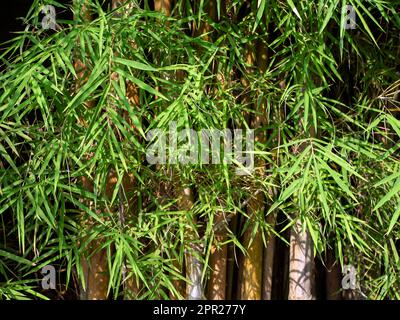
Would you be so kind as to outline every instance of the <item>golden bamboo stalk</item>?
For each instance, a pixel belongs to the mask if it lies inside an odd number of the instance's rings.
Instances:
[[[275,249],[276,239],[274,234],[270,234],[267,245],[264,249],[263,263],[262,296],[262,300],[271,300],[272,298],[273,273],[274,257],[275,253]],[[276,222],[276,215],[273,213],[266,217],[267,223],[274,229]]]
[[[81,286],[80,295],[80,299],[87,300],[103,300],[107,298],[107,292],[109,276],[108,275],[106,250],[102,249],[98,249],[102,244],[102,239],[96,239],[89,244],[87,250],[89,253],[89,258],[81,257],[81,264],[85,283],[85,287]],[[74,61],[74,67],[77,74],[76,86],[75,90],[77,90],[89,79],[89,71],[87,67],[79,58]],[[89,21],[90,19],[90,13],[87,4],[87,0],[75,0],[74,4],[84,20]],[[93,185],[89,178],[85,177],[82,177],[81,181],[84,188],[92,192],[93,192]],[[96,101],[91,100],[85,103],[86,107],[90,108],[94,106]],[[82,222],[89,227],[93,223],[92,221]]]
[[[311,235],[304,224],[303,226],[300,216],[294,216],[295,223],[290,232],[290,246],[289,269],[289,285],[288,300],[315,300],[315,267],[313,249],[313,241]],[[308,132],[303,132],[303,135],[309,134],[307,135],[312,138],[316,136],[314,124],[308,128]],[[302,142],[298,148],[299,149],[294,148],[294,153],[301,153],[307,146],[308,142]],[[317,78],[313,80],[317,83],[321,82]],[[298,200],[298,195],[294,196],[295,201]],[[302,126],[302,120],[300,120],[299,125]]]
[[[326,296],[327,300],[341,300],[341,278],[340,265],[335,259],[333,251],[328,249],[327,251],[326,266]]]
[[[127,199],[128,205],[128,216],[132,216],[135,212],[134,204],[136,203],[135,199],[132,199],[131,195],[136,185],[136,180],[133,174],[127,174],[125,173],[123,177],[122,186],[122,194],[119,195],[123,197],[128,195]],[[130,277],[123,280],[124,288],[126,292],[124,298],[127,299],[134,299],[138,297],[140,289],[140,285],[136,277]],[[139,92],[137,86],[128,80],[126,86],[126,97],[132,107],[138,109],[140,103]],[[130,0],[112,0],[111,4],[113,10],[125,5]],[[129,116],[128,112],[124,110],[122,116],[131,126],[132,130],[136,129]],[[132,2],[124,7],[124,14],[129,15],[133,9],[134,3]],[[125,216],[120,217],[121,228],[124,226]],[[111,77],[116,81],[118,80],[118,74],[113,73]],[[124,264],[124,273],[130,272]],[[111,188],[110,194],[114,193],[114,188]],[[135,48],[135,42],[130,45]],[[125,211],[119,214],[125,215]],[[139,135],[137,139],[141,139]]]
[[[185,255],[186,271],[186,275],[189,281],[186,285],[186,293],[185,290],[185,283],[181,280],[173,280],[173,284],[179,295],[188,297],[189,298],[201,299],[204,295],[201,283],[201,275],[203,266],[198,258],[192,254],[191,250],[198,251],[201,257],[202,253],[197,248],[193,247],[186,250]],[[177,192],[178,204],[178,210],[189,211],[192,209],[194,203],[192,190],[188,187],[183,187],[180,181],[175,176],[173,186]],[[167,16],[171,16],[173,2],[170,0],[154,0],[154,5],[155,11],[162,12]],[[175,269],[182,269],[178,261],[174,260],[173,262]],[[178,297],[171,291],[168,296],[172,299],[177,299]],[[188,241],[190,242],[194,232],[189,232]],[[178,72],[177,77],[182,76],[182,74]]]
[[[211,274],[208,285],[208,299],[215,300],[225,300],[226,296],[227,268],[227,245],[223,244],[220,248],[219,244],[223,243],[227,240],[226,230],[224,224],[224,217],[222,212],[218,212],[215,217],[214,226],[220,226],[215,232],[215,242],[217,243],[212,246],[211,251],[209,263],[211,270]]]
[[[170,16],[171,15],[172,5],[172,0],[155,0],[154,3],[154,7],[155,11],[161,12],[165,14],[166,16]]]
[[[235,246],[232,242],[228,244],[227,253],[227,271],[226,282],[227,280],[226,289],[226,299],[229,300],[233,299],[234,295],[234,281],[236,284],[237,280],[233,277],[235,276],[236,257]],[[236,233],[238,222],[238,216],[234,215],[229,225],[229,226],[233,233],[237,234]]]
[[[262,300],[271,300],[272,296],[273,268],[274,263],[275,247],[276,240],[275,235],[271,233],[264,248],[263,255],[263,265],[262,288]],[[259,41],[257,44],[257,65],[261,73],[265,72],[267,68],[268,58],[268,50],[266,44]],[[254,125],[264,126],[268,123],[272,122],[277,119],[267,119],[267,102],[264,98],[261,102],[260,111],[262,113],[260,119]],[[276,212],[271,212],[266,218],[266,222],[273,229],[275,228],[276,220]],[[269,192],[271,198],[275,198],[277,193],[276,187],[270,187]],[[279,136],[274,141],[274,145],[279,145],[280,141]],[[273,159],[276,163],[278,160],[278,156],[274,154]],[[265,132],[263,137],[261,137],[262,141],[266,142],[266,136]],[[265,162],[260,165],[266,166]]]
[[[244,235],[243,244],[247,251],[242,260],[242,264],[239,273],[239,295],[241,300],[260,300],[262,293],[262,269],[263,245],[261,233],[258,229],[253,237],[253,231],[255,220],[259,214],[264,212],[264,196],[262,192],[254,193],[256,195],[251,197],[247,205],[247,211],[250,221]],[[264,130],[259,131],[266,123],[265,103],[261,103],[260,108],[256,110],[257,114],[251,115],[251,127],[257,130],[255,136],[255,142],[265,143],[266,139],[266,134]],[[249,66],[263,66],[262,58],[265,53],[261,53],[261,57],[256,58],[255,48],[254,44],[247,47],[246,57],[246,61]],[[255,164],[258,177],[262,177],[265,173],[265,162],[260,159],[256,159]],[[245,83],[246,87],[249,87],[249,83]]]
[[[189,245],[185,252],[186,270],[186,274],[188,281],[186,288],[186,298],[189,300],[197,300],[204,299],[204,291],[202,283],[202,273],[204,267],[201,258],[203,255],[203,249],[200,244],[196,243],[196,239],[197,235],[196,231],[189,227],[187,239]],[[179,209],[181,210],[190,212],[192,210],[194,203],[193,193],[191,188],[179,186],[178,189],[179,193],[178,204]],[[195,217],[193,223],[197,223]]]
[[[289,289],[288,300],[315,300],[314,283],[314,269],[315,271],[313,252],[313,242],[310,234],[306,229],[302,231],[302,223],[300,219],[297,219],[291,230],[290,239],[289,283]]]

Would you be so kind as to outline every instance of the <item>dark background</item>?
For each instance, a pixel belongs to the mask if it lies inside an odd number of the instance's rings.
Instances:
[[[28,12],[30,7],[32,3],[32,0],[14,0],[10,1],[2,1],[2,8],[0,11],[0,43],[2,44],[6,41],[11,39],[16,34],[12,35],[16,31],[20,31],[24,29],[23,21],[18,17],[25,17]]]
[[[5,1],[3,0],[1,4],[0,17],[0,48],[4,48],[4,42],[10,40],[15,36],[15,32],[24,30],[25,28],[22,18],[26,16],[33,2],[32,0],[13,0]],[[56,8],[57,19],[71,19],[69,10],[60,8]],[[72,2],[69,0],[58,0],[59,3],[66,5]]]

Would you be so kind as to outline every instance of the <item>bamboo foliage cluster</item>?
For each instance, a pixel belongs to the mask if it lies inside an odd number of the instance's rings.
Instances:
[[[42,1],[35,0],[26,19],[27,28],[8,43],[1,55],[3,70],[0,75],[0,299],[57,298],[108,299],[333,299],[342,298],[398,299],[400,284],[400,172],[399,167],[400,105],[400,1],[331,0],[299,1],[188,0],[120,1],[75,0],[68,4],[48,0],[58,11],[70,12],[70,20],[59,20],[57,31],[40,29]],[[179,129],[255,129],[255,168],[250,175],[236,175],[235,166],[224,164],[168,164],[150,165],[146,160],[147,132],[156,128],[166,132],[173,121]],[[57,294],[42,290],[37,279],[45,265],[57,266]],[[349,263],[357,268],[357,287],[342,293],[341,271]],[[345,5],[352,5],[357,15],[357,29],[345,29],[346,18]]]

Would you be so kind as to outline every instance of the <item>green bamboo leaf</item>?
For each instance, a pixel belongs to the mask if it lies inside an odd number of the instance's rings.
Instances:
[[[116,57],[118,58],[114,58],[114,60],[115,62],[126,66],[131,67],[135,69],[146,71],[151,71],[155,72],[159,70],[158,69],[151,66],[150,65],[135,61],[121,58]]]
[[[396,223],[398,222],[400,214],[400,202],[398,202],[397,207],[390,221],[388,229],[386,233],[387,236],[393,229]]]
[[[169,101],[170,100],[161,93],[150,86],[139,79],[131,75],[120,69],[116,69],[115,71],[125,78],[129,80],[135,84],[140,88],[150,93],[167,101]]]
[[[258,5],[257,3],[258,8],[257,11],[255,24],[253,28],[253,31],[254,33],[261,20],[263,16],[265,11],[266,1],[267,0],[258,0]]]
[[[334,0],[336,1],[332,1],[326,13],[325,12],[325,17],[319,30],[319,33],[322,34],[328,23],[331,19],[335,11],[336,10],[340,0]]]
[[[33,266],[33,263],[30,261],[22,257],[18,256],[14,254],[0,249],[0,256],[1,256],[8,259],[12,260],[19,263],[31,266]]]
[[[394,185],[392,189],[383,197],[380,200],[375,206],[373,210],[375,211],[382,207],[384,204],[400,192],[400,181],[398,180],[397,180]]]
[[[275,210],[281,204],[285,201],[295,192],[296,192],[299,186],[303,181],[303,178],[299,178],[295,180],[281,193],[281,194],[279,198],[269,209],[267,214],[269,214]]]
[[[321,165],[321,167],[325,169],[330,175],[342,190],[347,194],[357,203],[358,203],[357,199],[351,191],[349,185],[345,181],[341,179],[340,175],[335,171],[330,168],[329,165],[322,160],[320,159],[318,159],[318,160]]]
[[[287,2],[291,8],[292,10],[301,21],[302,19],[297,9],[292,0],[287,0]]]

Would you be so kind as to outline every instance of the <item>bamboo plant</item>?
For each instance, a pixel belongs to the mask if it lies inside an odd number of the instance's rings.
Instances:
[[[0,94],[0,299],[80,299],[337,299],[342,298],[399,299],[400,200],[399,145],[400,36],[399,1],[365,0],[278,1],[210,0],[199,1],[133,0],[34,1],[24,20],[26,27],[3,46],[1,53]],[[255,130],[254,170],[246,175],[237,175],[238,164],[169,161],[152,165],[146,158],[151,130],[168,133],[173,124],[177,130]],[[43,4],[53,5],[56,13],[66,12],[70,19],[58,19],[55,30],[42,28]],[[43,289],[37,281],[46,265],[57,267],[57,286],[55,292]],[[357,272],[356,286],[346,290],[342,274],[350,264]],[[357,18],[349,28],[349,11]]]

